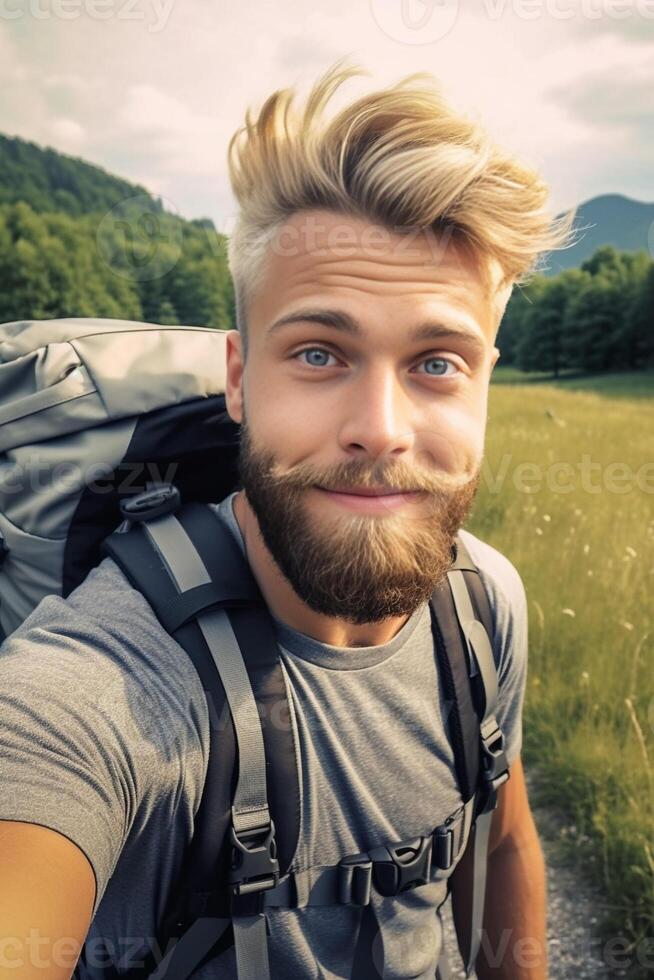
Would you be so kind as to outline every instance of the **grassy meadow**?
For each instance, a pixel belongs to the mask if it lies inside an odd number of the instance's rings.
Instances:
[[[654,931],[654,622],[654,375],[645,373],[535,381],[511,369],[499,369],[491,385],[484,476],[468,529],[501,550],[518,568],[527,592],[530,642],[523,757],[534,776],[536,799],[554,806],[565,818],[565,847],[606,894],[606,906],[597,911],[604,937],[629,936],[632,963]]]

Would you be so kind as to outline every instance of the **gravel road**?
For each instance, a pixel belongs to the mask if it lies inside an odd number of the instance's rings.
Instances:
[[[615,968],[611,971],[606,964],[603,944],[595,934],[596,925],[599,919],[598,910],[605,899],[592,888],[579,880],[579,875],[563,863],[557,843],[564,823],[550,813],[531,804],[546,861],[548,901],[547,920],[549,980],[598,980],[627,976],[626,971]],[[449,900],[444,909],[443,920],[453,980],[466,980],[458,953]]]

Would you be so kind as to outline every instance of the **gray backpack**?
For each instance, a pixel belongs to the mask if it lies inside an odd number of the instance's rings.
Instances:
[[[212,709],[229,721],[220,734],[210,725],[209,762],[191,844],[161,920],[156,948],[139,950],[137,962],[112,963],[102,971],[105,980],[183,980],[234,943],[239,980],[266,980],[270,977],[265,912],[267,907],[348,904],[361,909],[351,976],[357,980],[380,980],[384,969],[371,890],[390,897],[439,879],[443,888],[437,914],[450,893],[452,872],[470,841],[474,854],[474,886],[464,925],[457,922],[457,936],[468,976],[474,966],[481,938],[488,835],[499,786],[509,778],[503,736],[496,719],[497,678],[492,651],[493,616],[478,570],[457,536],[447,577],[430,598],[435,657],[449,707],[447,723],[463,805],[429,834],[395,842],[372,841],[364,854],[344,855],[337,866],[322,868],[309,890],[291,869],[299,835],[300,792],[297,761],[274,625],[250,568],[227,528],[210,506],[238,487],[238,426],[228,417],[224,399],[225,337],[218,329],[76,318],[46,321],[19,321],[0,325],[0,638],[11,633],[48,593],[66,597],[106,555],[111,556],[195,666]],[[444,950],[436,974],[443,980],[450,974]],[[84,950],[74,976],[89,977]],[[269,718],[289,718],[288,725],[270,724]]]

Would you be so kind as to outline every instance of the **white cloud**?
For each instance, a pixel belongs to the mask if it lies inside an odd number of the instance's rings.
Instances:
[[[631,64],[615,70],[595,71],[580,79],[573,89],[557,86],[550,90],[550,97],[566,108],[574,118],[622,133],[638,135],[649,127],[654,131],[654,115],[652,104],[654,89],[654,65],[639,66]],[[603,97],[598,98],[599,91]]]
[[[85,130],[79,123],[74,120],[66,118],[56,118],[51,121],[48,126],[49,137],[48,142],[65,152],[70,154],[77,155],[84,146],[86,142],[86,134]]]
[[[275,3],[245,0],[238,5],[188,0],[174,3],[157,33],[147,29],[152,17],[62,20],[54,18],[0,23],[0,87],[5,95],[0,108],[0,130],[71,152],[170,199],[181,213],[190,217],[208,214],[223,225],[235,209],[226,174],[227,143],[250,105],[255,109],[275,88],[298,85],[301,96],[313,80],[343,54],[370,71],[370,76],[352,79],[335,96],[333,109],[370,89],[418,70],[433,71],[457,106],[482,118],[497,140],[539,166],[552,187],[554,207],[563,208],[604,190],[642,196],[647,176],[633,161],[651,160],[652,133],[635,72],[652,57],[653,47],[634,43],[632,28],[613,20],[605,31],[578,17],[573,23],[546,16],[534,21],[516,17],[511,0],[502,16],[492,19],[480,4],[461,1],[458,19],[443,39],[431,44],[408,44],[382,30],[370,10],[370,0],[279,0]],[[623,119],[629,126],[626,151],[608,131]],[[621,73],[634,84],[615,85]]]

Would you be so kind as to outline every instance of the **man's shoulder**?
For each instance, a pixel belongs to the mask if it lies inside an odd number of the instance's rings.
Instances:
[[[509,558],[496,548],[465,529],[461,529],[459,533],[472,559],[478,567],[479,573],[488,595],[494,621],[496,636],[504,634],[518,622],[526,624],[527,604],[525,589],[520,573]]]
[[[149,620],[157,620],[152,609],[143,595],[134,588],[125,574],[112,557],[105,557],[98,565],[91,569],[85,578],[67,597],[67,603],[73,607],[91,613],[98,622],[111,621],[112,616],[123,614],[126,610],[137,613]]]
[[[192,664],[175,639],[164,628],[146,599],[130,582],[116,562],[106,556],[66,598],[51,593],[44,597],[3,644],[2,652],[7,655],[28,657],[32,663],[39,662],[44,672],[74,668],[79,685],[85,680],[91,690],[115,674],[128,675],[132,686],[136,684],[146,691],[151,689],[153,677],[164,671],[170,683],[194,686],[197,679]],[[57,657],[51,656],[56,643]]]
[[[465,529],[461,529],[459,534],[471,557],[477,566],[484,582],[495,597],[501,595],[507,602],[522,602],[524,595],[524,585],[519,571],[509,558],[496,548]]]

